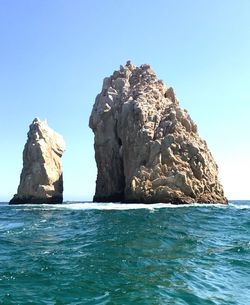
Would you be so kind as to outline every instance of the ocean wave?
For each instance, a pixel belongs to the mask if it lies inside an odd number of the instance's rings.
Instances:
[[[250,296],[246,293],[249,289],[249,230],[250,226],[249,213],[250,201],[235,201],[227,205],[194,204],[188,205],[173,205],[161,203],[148,205],[140,204],[77,202],[69,201],[62,204],[44,205],[7,205],[0,207],[0,257],[3,262],[0,266],[0,283],[5,289],[0,290],[0,304],[14,304],[27,305],[27,300],[34,305],[38,299],[48,304],[107,304],[137,304],[141,302],[145,304],[228,304],[233,305],[250,304]],[[247,208],[247,210],[240,210],[236,208]]]
[[[70,203],[56,204],[51,204],[33,205],[31,204],[27,205],[23,205],[27,210],[31,208],[46,209],[52,210],[53,209],[57,210],[58,209],[84,210],[130,210],[145,209],[153,211],[156,209],[171,208],[182,208],[205,207],[209,207],[224,208],[228,206],[221,204],[205,204],[201,203],[185,204],[178,204],[178,205],[167,203],[146,204],[138,203],[111,203],[113,202],[106,203],[84,202],[74,203]]]
[[[233,203],[229,203],[229,206],[237,209],[250,209],[250,204],[238,204],[240,203],[237,204]]]

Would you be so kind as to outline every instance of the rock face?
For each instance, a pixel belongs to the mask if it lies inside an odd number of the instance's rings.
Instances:
[[[25,145],[23,153],[23,167],[17,194],[11,199],[10,204],[29,203],[61,203],[63,199],[62,192],[63,194],[63,182],[61,157],[65,149],[64,141],[62,137],[51,129],[48,126],[46,121],[41,121],[35,118],[29,128],[27,143]]]
[[[119,71],[115,71],[113,75],[104,79],[101,93],[97,95],[90,119],[89,124],[95,135],[95,155],[98,171],[94,201],[114,201],[152,203],[160,202],[181,203],[191,203],[195,202],[210,203],[227,203],[222,187],[218,180],[218,168],[209,150],[205,141],[201,139],[197,131],[197,127],[190,117],[187,111],[181,108],[172,88],[167,88],[162,81],[157,79],[156,75],[149,65],[145,64],[138,67],[128,62],[125,66],[121,66]]]

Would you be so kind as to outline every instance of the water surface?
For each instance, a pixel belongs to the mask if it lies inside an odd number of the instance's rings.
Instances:
[[[140,304],[156,305],[163,304],[190,304],[194,305],[233,304],[250,305],[250,201],[232,201],[229,206],[210,205],[175,206],[164,204],[151,205],[125,204],[66,203],[62,205],[30,205],[10,206],[6,204],[0,204],[0,304],[18,304],[22,305],[37,304],[57,305],[62,304],[111,304],[109,305]]]

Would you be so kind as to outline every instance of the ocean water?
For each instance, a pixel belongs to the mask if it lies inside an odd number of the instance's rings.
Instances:
[[[148,205],[128,204],[67,203],[60,205],[30,205],[10,206],[5,203],[0,204],[0,304],[4,305],[13,304],[17,305],[46,304],[52,305],[67,304],[111,305],[142,304],[154,305],[165,304],[191,305],[235,304],[250,305],[250,201],[231,201],[229,206],[214,205],[173,206],[165,204]]]

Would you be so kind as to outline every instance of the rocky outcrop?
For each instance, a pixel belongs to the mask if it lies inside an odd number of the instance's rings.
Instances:
[[[94,201],[115,201],[153,203],[157,202],[186,203],[200,202],[205,203],[227,203],[222,187],[218,180],[218,168],[209,150],[205,141],[201,139],[197,131],[197,127],[186,110],[181,108],[172,88],[164,85],[163,81],[157,79],[156,75],[149,65],[144,64],[138,68],[128,61],[125,66],[121,66],[119,71],[115,71],[113,75],[104,79],[101,93],[97,95],[90,119],[89,124],[95,135],[95,155],[98,171]]]
[[[11,199],[10,204],[29,203],[61,203],[63,199],[62,192],[63,194],[63,182],[61,158],[65,148],[63,137],[49,128],[46,121],[42,121],[36,118],[33,121],[29,129],[27,142],[25,145],[23,153],[23,167],[17,194]]]

